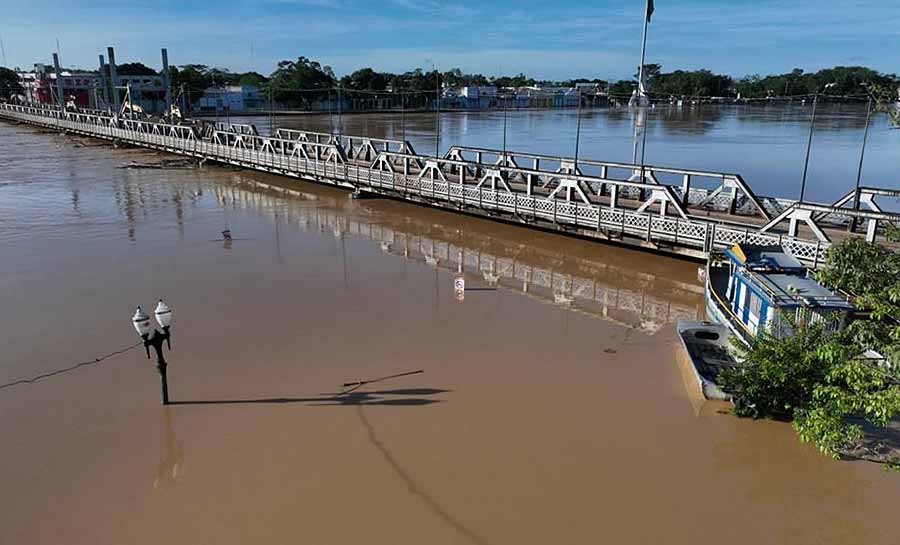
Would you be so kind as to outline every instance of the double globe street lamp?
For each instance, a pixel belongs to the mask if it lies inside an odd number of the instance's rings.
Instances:
[[[154,313],[157,322],[162,328],[162,332],[152,326],[149,316],[143,311],[142,307],[138,306],[132,320],[135,329],[142,339],[149,360],[150,357],[150,347],[154,348],[157,358],[157,369],[161,377],[162,402],[165,406],[169,404],[167,377],[167,364],[163,352],[163,343],[165,342],[169,350],[171,350],[170,331],[172,312],[170,308],[160,299]]]

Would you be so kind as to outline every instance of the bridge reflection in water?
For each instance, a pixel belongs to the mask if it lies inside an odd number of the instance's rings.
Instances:
[[[376,205],[359,204],[368,201],[355,201],[342,208],[334,197],[259,181],[241,176],[238,181],[212,187],[218,201],[223,207],[255,210],[268,214],[275,225],[276,246],[288,227],[330,233],[337,241],[349,236],[377,243],[383,253],[419,263],[450,274],[464,272],[472,285],[492,286],[521,293],[539,301],[606,320],[626,328],[654,334],[664,326],[680,319],[703,319],[702,288],[700,284],[663,275],[667,259],[616,248],[603,248],[607,253],[628,255],[629,260],[601,260],[583,255],[563,253],[543,244],[527,244],[513,228],[472,230],[478,220],[456,217],[442,218],[440,222],[428,221],[432,211],[409,209],[390,202],[386,211],[382,200]],[[655,263],[642,271],[634,267],[635,259],[640,263]],[[565,240],[565,247],[578,248],[578,242]],[[452,289],[452,279],[447,279],[446,289]],[[554,236],[528,233],[532,236]]]

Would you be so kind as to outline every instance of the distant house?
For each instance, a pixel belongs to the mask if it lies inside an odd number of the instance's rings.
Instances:
[[[210,113],[241,112],[258,109],[265,103],[257,86],[247,85],[239,86],[218,86],[207,88],[204,93],[193,105],[194,109],[202,113]]]
[[[461,96],[467,99],[493,98],[497,96],[497,86],[467,86],[462,88],[460,95]]]
[[[600,91],[600,85],[597,83],[575,83],[575,89],[579,92],[583,94],[598,94]]]

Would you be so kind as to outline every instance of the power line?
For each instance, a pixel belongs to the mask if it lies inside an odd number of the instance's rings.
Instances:
[[[96,364],[110,358],[127,352],[143,344],[143,340],[138,342],[123,349],[115,351],[92,360],[78,363],[69,367],[46,373],[27,379],[23,379],[0,385],[0,389],[4,389],[10,387],[21,384],[32,384],[43,379],[75,370],[79,368]]]

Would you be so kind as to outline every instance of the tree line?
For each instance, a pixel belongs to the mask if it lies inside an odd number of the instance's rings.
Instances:
[[[446,71],[416,69],[402,73],[382,72],[366,67],[338,79],[331,67],[300,56],[296,61],[281,61],[273,73],[266,77],[256,72],[234,73],[225,69],[211,68],[201,65],[188,65],[172,69],[171,80],[176,86],[183,83],[190,88],[200,90],[215,84],[253,84],[267,91],[270,86],[278,102],[297,100],[289,95],[300,91],[311,92],[339,87],[348,91],[433,93],[444,85],[452,87],[493,85],[502,88],[534,86],[550,86],[571,87],[578,83],[594,83],[613,96],[628,97],[637,86],[637,73],[631,79],[612,82],[599,78],[579,78],[560,81],[538,80],[521,74],[510,76],[488,76],[478,73],[465,73],[457,67]],[[702,98],[718,97],[733,98],[800,97],[818,93],[843,96],[867,95],[875,89],[896,91],[900,84],[900,77],[860,66],[837,66],[810,73],[798,67],[787,73],[763,76],[754,74],[738,78],[704,69],[663,72],[660,64],[647,64],[645,69],[651,94],[657,96],[695,97]]]
[[[501,88],[523,87],[536,85],[571,87],[578,83],[595,83],[612,96],[628,97],[637,86],[637,73],[632,78],[611,82],[598,78],[582,78],[559,81],[538,80],[521,74],[510,76],[488,76],[478,73],[466,73],[458,68],[443,71],[418,68],[402,73],[380,72],[368,67],[338,78],[331,67],[301,56],[294,60],[282,60],[268,77],[255,71],[241,73],[200,64],[192,64],[170,67],[169,79],[175,89],[183,87],[193,96],[197,96],[209,87],[219,85],[255,85],[281,104],[298,105],[306,101],[326,99],[338,87],[349,92],[381,92],[434,94],[444,86],[455,87],[492,85]],[[866,95],[876,90],[886,98],[892,94],[895,100],[900,81],[896,74],[885,74],[863,66],[836,66],[811,73],[797,68],[787,73],[763,76],[755,74],[738,78],[704,69],[663,72],[660,64],[646,64],[645,71],[651,95],[661,97],[734,98],[799,97],[821,93],[829,95]],[[126,63],[116,67],[119,75],[159,75],[158,71],[139,63]],[[0,69],[0,76],[5,87],[15,88],[19,84],[11,70]]]
[[[788,73],[763,76],[758,74],[748,75],[737,79],[705,69],[689,71],[681,70],[663,73],[659,64],[648,64],[644,66],[651,95],[707,98],[712,97],[743,98],[791,97],[810,96],[817,93],[843,96],[866,95],[876,88],[893,89],[896,99],[896,91],[900,84],[900,78],[895,74],[883,74],[870,68],[859,66],[838,66],[808,73],[798,67]],[[620,80],[610,85],[610,95],[629,95],[636,88],[638,75],[629,80]]]

